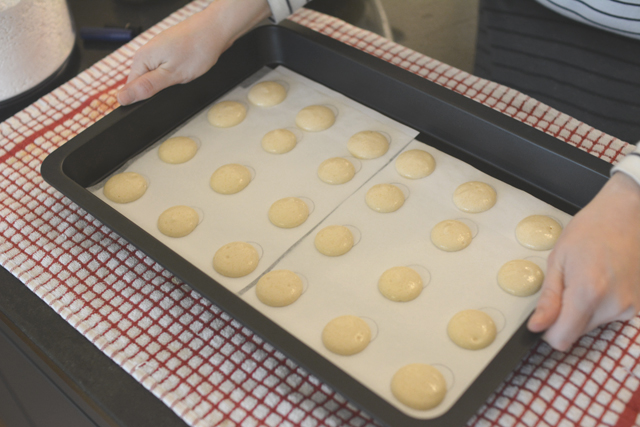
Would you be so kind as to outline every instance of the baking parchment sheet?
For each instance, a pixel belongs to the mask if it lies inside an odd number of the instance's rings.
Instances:
[[[417,132],[283,67],[264,73],[263,69],[260,79],[250,79],[214,102],[226,100],[243,102],[248,110],[247,117],[239,125],[229,128],[215,128],[207,122],[208,107],[175,132],[166,137],[189,136],[201,142],[195,158],[183,164],[173,165],[162,162],[156,152],[163,139],[116,172],[132,171],[143,175],[150,184],[144,196],[130,204],[116,204],[103,196],[103,183],[90,190],[97,196],[231,291],[237,292],[254,281],[292,246],[308,233],[324,218],[386,164],[416,136]],[[319,164],[330,157],[351,157],[346,145],[351,135],[364,130],[380,131],[390,137],[390,149],[383,157],[365,162],[352,159],[360,169],[351,181],[342,185],[330,185],[318,180],[317,171]],[[323,132],[298,132],[302,137],[294,149],[286,154],[270,154],[261,147],[261,140],[267,132],[280,128],[295,128],[295,117],[302,108],[316,104],[332,106],[338,111],[335,124]],[[246,277],[231,279],[220,275],[212,267],[213,256],[220,247],[233,241],[245,241],[257,244],[262,253],[258,268]],[[182,238],[169,238],[157,230],[157,217],[165,210],[174,205],[192,206],[203,215],[202,221],[190,235]],[[313,210],[304,224],[292,229],[280,229],[268,220],[268,210],[276,200],[292,196],[309,200]],[[211,175],[219,167],[231,162],[249,166],[256,174],[252,182],[238,194],[224,195],[214,192],[209,185]],[[266,80],[278,81],[288,87],[287,99],[280,104],[266,109],[248,104],[247,94],[252,84]]]
[[[308,236],[286,255],[273,269],[290,269],[304,276],[308,284],[302,296],[291,307],[273,308],[260,303],[253,290],[242,294],[246,301],[372,390],[406,413],[417,418],[434,418],[443,414],[450,408],[527,318],[535,306],[538,294],[523,298],[507,294],[497,285],[497,272],[506,261],[527,258],[544,267],[549,251],[534,251],[521,246],[515,238],[515,228],[520,220],[532,214],[550,215],[566,226],[570,216],[520,190],[493,178],[448,155],[414,140],[406,149],[422,149],[434,155],[437,167],[430,176],[418,180],[402,179],[391,162],[319,225],[316,232],[329,225],[350,225],[360,230],[361,240],[344,256],[330,258],[319,253],[314,246],[315,232]],[[429,363],[439,368],[447,380],[449,390],[443,403],[429,411],[413,410],[399,403],[390,392],[390,380],[397,370],[409,363]],[[322,329],[333,318],[348,314],[363,317],[375,326],[376,336],[365,350],[353,356],[339,356],[325,349],[321,340]],[[457,347],[448,337],[446,331],[448,321],[458,312],[466,309],[482,309],[493,318],[499,330],[495,341],[488,348],[473,351]],[[428,282],[421,295],[413,301],[401,303],[388,300],[377,290],[378,279],[384,271],[395,266],[413,266]],[[477,232],[470,246],[458,252],[445,252],[435,247],[430,239],[431,228],[445,219],[460,219],[475,224]],[[496,206],[483,213],[467,214],[457,209],[451,198],[458,185],[471,180],[489,183],[498,193]],[[397,183],[409,190],[409,196],[399,211],[384,214],[373,211],[365,203],[366,190],[379,183]]]
[[[417,133],[335,92],[281,67],[230,91],[221,100],[243,101],[249,109],[246,120],[234,128],[221,129],[210,126],[206,118],[207,108],[170,136],[194,136],[202,143],[196,157],[183,165],[167,165],[159,160],[156,145],[121,169],[143,174],[150,182],[147,192],[140,200],[122,206],[104,199],[101,186],[93,190],[95,194],[206,273],[403,412],[416,418],[429,419],[445,414],[532,312],[538,295],[524,298],[507,294],[497,284],[497,270],[509,260],[527,258],[544,267],[548,253],[524,249],[515,239],[515,227],[520,220],[532,214],[550,215],[566,226],[570,216],[522,191],[501,182],[452,157],[413,139]],[[440,406],[428,411],[413,410],[399,403],[390,392],[390,380],[397,370],[408,363],[429,363],[439,368],[447,380],[448,392]],[[360,169],[353,180],[343,185],[328,185],[317,179],[317,166],[329,157],[351,157],[345,145],[350,136],[362,130],[379,130],[391,137],[389,152],[379,159],[356,161]],[[303,132],[303,138],[291,152],[280,155],[269,154],[259,145],[263,135],[273,129],[295,127],[295,116],[300,109],[313,104],[331,105],[339,110],[335,125],[322,133]],[[376,336],[365,350],[353,356],[337,356],[323,348],[320,332],[331,319],[348,313],[366,318]],[[475,351],[458,348],[446,335],[447,322],[454,314],[465,309],[482,309],[492,316],[499,330],[496,340],[485,349]],[[305,277],[305,293],[292,306],[277,308],[265,306],[256,298],[254,288],[259,276],[273,269],[289,269]],[[240,240],[257,243],[264,251],[257,270],[238,280],[222,277],[211,268],[214,252],[226,243]],[[386,269],[401,265],[415,267],[427,284],[418,299],[403,304],[387,300],[377,291],[377,280]],[[459,252],[450,253],[439,250],[430,241],[431,228],[444,219],[465,219],[478,231],[470,246]],[[451,200],[456,186],[471,180],[486,182],[496,189],[499,201],[486,213],[470,214],[459,211]],[[193,206],[203,213],[203,220],[191,235],[178,239],[166,237],[156,229],[157,217],[167,208],[180,204]],[[270,223],[266,213],[274,201],[291,195],[312,200],[313,211],[305,224],[293,229],[279,229]],[[356,229],[360,239],[350,252],[340,257],[325,257],[314,248],[315,234],[327,225],[348,225]],[[209,177],[220,166],[230,163],[244,164],[255,170],[255,178],[246,189],[235,195],[220,195],[209,189]],[[413,148],[424,149],[434,156],[437,167],[432,175],[418,180],[403,179],[395,170],[394,159],[402,151]],[[409,194],[404,206],[394,213],[377,213],[365,205],[365,192],[377,183],[397,183]],[[288,95],[283,104],[265,109],[249,105],[245,98],[250,85],[260,80],[278,80],[288,86]]]

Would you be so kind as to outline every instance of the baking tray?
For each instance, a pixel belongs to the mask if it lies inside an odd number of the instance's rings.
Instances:
[[[449,411],[440,417],[428,420],[414,419],[397,409],[308,347],[204,273],[182,258],[89,192],[88,188],[101,181],[131,159],[176,129],[205,107],[263,67],[282,65],[420,132],[418,140],[456,157],[492,176],[523,190],[568,213],[574,213],[588,202],[606,182],[610,165],[524,124],[390,64],[288,21],[285,25],[260,27],[239,40],[220,59],[217,65],[202,77],[189,84],[169,88],[148,101],[117,109],[49,156],[42,165],[42,177],[72,200],[141,249],[199,292],[383,423],[396,426],[447,426],[465,423],[537,340],[538,336],[527,331],[523,324],[494,359]]]

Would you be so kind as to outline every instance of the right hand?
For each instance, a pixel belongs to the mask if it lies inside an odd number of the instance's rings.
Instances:
[[[220,55],[240,36],[270,14],[267,0],[217,0],[201,12],[195,14],[183,21],[159,34],[138,50],[134,56],[127,82],[117,94],[119,104],[125,105],[146,99],[165,88],[175,84],[186,83],[202,75],[216,63]]]
[[[555,350],[566,351],[582,335],[603,324],[618,320],[624,321],[633,318],[640,309],[640,208],[640,186],[632,179],[620,171],[614,174],[592,201],[571,220],[561,235],[548,259],[547,271],[535,312],[528,322],[529,329],[534,332],[546,331],[543,337]]]

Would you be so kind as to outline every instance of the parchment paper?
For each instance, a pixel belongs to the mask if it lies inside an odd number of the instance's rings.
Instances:
[[[417,418],[436,418],[448,410],[494,357],[536,306],[537,295],[525,298],[509,295],[497,285],[497,270],[509,260],[527,258],[544,267],[548,253],[526,249],[515,240],[515,227],[520,220],[532,214],[550,215],[566,226],[570,216],[522,191],[493,178],[444,153],[413,140],[418,133],[335,92],[281,67],[262,73],[226,94],[221,100],[243,101],[249,108],[247,118],[237,127],[222,129],[212,127],[206,120],[207,108],[171,136],[195,136],[202,144],[195,158],[182,165],[167,165],[158,159],[157,144],[123,169],[140,173],[151,183],[143,198],[122,206],[103,198],[102,185],[94,189],[94,193],[206,273],[402,411]],[[399,403],[389,391],[392,375],[405,364],[421,362],[437,366],[447,379],[448,391],[443,403],[429,411],[415,411]],[[380,130],[391,137],[390,150],[380,159],[356,161],[360,169],[353,180],[343,185],[329,185],[317,179],[317,166],[329,157],[351,157],[345,145],[350,136],[362,130]],[[295,127],[295,116],[300,109],[313,104],[331,105],[339,111],[334,127],[319,133],[302,132],[303,138],[291,152],[280,155],[265,153],[259,142],[270,129]],[[322,328],[333,318],[347,314],[362,316],[370,323],[376,337],[364,351],[352,356],[338,356],[326,350],[321,341]],[[465,309],[482,309],[491,315],[500,330],[495,341],[485,349],[474,351],[459,348],[446,336],[447,323],[454,314]],[[302,297],[289,307],[274,308],[263,305],[255,295],[254,286],[260,276],[273,269],[289,269],[302,275],[308,284]],[[212,267],[213,253],[226,243],[239,240],[257,243],[264,253],[255,272],[242,278],[230,279],[217,274]],[[419,297],[412,302],[400,303],[387,300],[377,290],[377,280],[386,269],[403,265],[416,267],[427,284]],[[478,232],[470,246],[460,252],[450,253],[439,250],[430,241],[431,228],[444,219],[462,219],[473,222]],[[468,215],[456,208],[451,199],[456,186],[471,180],[486,182],[495,188],[499,200],[490,211]],[[203,214],[203,220],[191,235],[178,239],[166,237],[156,229],[157,217],[167,208],[180,204],[194,206]],[[293,229],[279,229],[270,223],[266,213],[274,201],[291,195],[312,200],[313,211],[305,224]],[[327,225],[349,225],[359,230],[360,240],[349,253],[339,257],[325,257],[314,248],[315,233]],[[209,189],[209,178],[217,168],[230,162],[251,166],[256,175],[247,188],[235,195],[220,195]],[[434,155],[437,165],[433,175],[417,180],[404,179],[395,171],[394,159],[402,150],[420,148]],[[367,207],[364,200],[366,191],[377,183],[399,183],[409,194],[404,206],[394,213],[380,214]],[[265,109],[249,105],[246,97],[250,84],[264,80],[281,81],[288,87],[288,98],[279,105]]]

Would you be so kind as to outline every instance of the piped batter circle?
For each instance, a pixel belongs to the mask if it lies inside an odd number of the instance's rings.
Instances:
[[[213,267],[218,273],[226,277],[234,278],[246,276],[255,270],[258,264],[260,257],[259,253],[253,245],[247,242],[236,241],[226,244],[216,251],[213,260]]]
[[[340,225],[332,225],[324,228],[317,233],[314,242],[316,249],[324,255],[334,257],[343,255],[351,250],[355,243],[354,235],[348,227]]]
[[[343,355],[351,355],[359,353],[367,347],[371,340],[372,332],[367,322],[361,318],[353,315],[345,315],[333,319],[325,326],[322,332],[322,341],[325,347],[330,351],[336,354]]]
[[[420,410],[428,410],[437,407],[443,400],[447,392],[447,386],[445,378],[439,370],[434,366],[422,363],[415,363],[404,366],[397,371],[392,378],[391,383],[391,390],[393,395],[403,404],[413,409]]]
[[[104,195],[110,200],[117,203],[129,203],[137,200],[144,195],[148,186],[147,180],[140,174],[133,172],[124,172],[112,176],[105,184],[103,190]]]
[[[472,213],[480,213],[488,210],[494,206],[497,200],[497,193],[491,186],[485,183],[477,181],[471,181],[462,184],[455,189],[453,197],[453,201],[457,208],[465,212]]]
[[[296,125],[305,131],[314,132],[319,132],[330,128],[335,122],[336,118],[336,114],[333,109],[325,105],[311,105],[300,110],[296,117]]]
[[[535,250],[543,251],[552,249],[560,235],[562,231],[562,226],[557,220],[545,215],[532,215],[520,221],[516,228],[516,237],[519,243],[525,247]]]
[[[295,133],[288,129],[276,129],[265,134],[261,141],[261,144],[264,150],[273,154],[283,154],[292,150],[297,144],[298,138]]]
[[[184,163],[193,158],[198,150],[198,143],[194,138],[180,136],[178,137],[173,137],[168,139],[161,144],[158,149],[158,155],[163,162],[170,164],[179,164]]]
[[[409,179],[419,179],[430,175],[435,169],[436,165],[435,160],[431,154],[423,150],[418,149],[414,149],[403,152],[396,159],[395,165],[397,172],[402,176]]]
[[[497,329],[494,321],[490,315],[480,310],[469,309],[458,312],[450,320],[447,327],[447,333],[452,341],[457,345],[462,348],[473,350],[478,350],[489,346],[494,340],[497,333]]]
[[[459,251],[467,247],[471,243],[473,236],[472,231],[469,226],[458,220],[446,220],[437,224],[431,231],[431,239],[435,246],[442,250],[449,252],[454,252]]]
[[[217,193],[226,195],[238,193],[248,186],[252,179],[252,171],[246,166],[238,164],[228,164],[220,167],[213,173],[210,179],[210,187]]]
[[[283,102],[287,95],[287,91],[283,84],[273,81],[264,81],[254,85],[249,91],[248,96],[248,100],[253,104],[260,107],[269,107],[277,105]]]
[[[283,269],[281,270],[274,270],[267,273],[259,279],[255,288],[258,299],[266,305],[273,307],[283,307],[294,303],[302,294],[304,287],[302,278],[292,271]]]
[[[405,302],[413,300],[418,297],[424,288],[424,284],[421,275],[415,270],[406,266],[397,266],[386,270],[380,277],[378,283],[378,289],[384,297],[392,301],[399,302]]]
[[[243,103],[235,101],[223,101],[214,105],[208,112],[207,116],[209,123],[213,126],[221,128],[226,128],[235,126],[242,122],[246,118],[247,112],[247,108]]]
[[[539,291],[544,280],[544,274],[542,269],[535,263],[529,260],[523,259],[518,260],[513,260],[506,263],[502,266],[498,272],[497,278],[498,284],[503,290],[513,295],[523,297],[532,295]]]
[[[182,237],[186,236],[192,232],[200,222],[200,216],[194,208],[187,206],[179,205],[168,208],[160,215],[157,222],[157,226],[160,232],[170,237]]]
[[[318,168],[317,174],[320,180],[328,184],[336,185],[348,182],[355,177],[356,169],[353,163],[348,159],[340,157],[333,157],[322,162]]]
[[[370,188],[365,195],[365,202],[374,211],[382,213],[388,213],[397,211],[405,203],[405,195],[401,188],[396,185],[390,184],[377,184]]]
[[[273,203],[268,212],[268,216],[271,223],[280,228],[294,228],[305,222],[309,215],[310,211],[309,207],[305,201],[300,198],[294,197],[288,197],[279,200]]]
[[[356,158],[365,160],[378,158],[386,154],[389,148],[389,139],[382,133],[377,131],[366,130],[357,133],[351,136],[347,143],[347,149]]]

